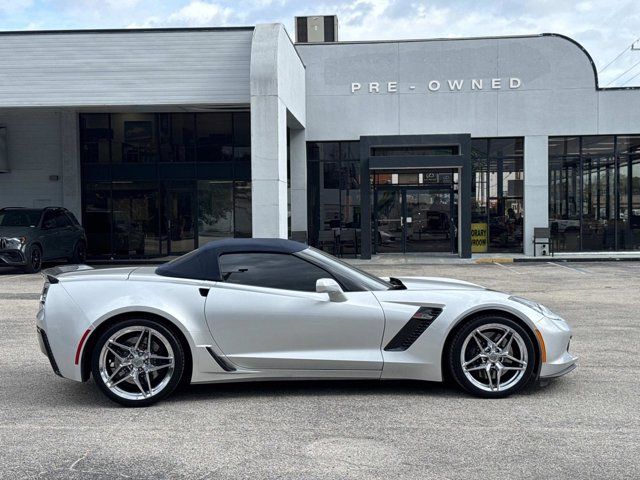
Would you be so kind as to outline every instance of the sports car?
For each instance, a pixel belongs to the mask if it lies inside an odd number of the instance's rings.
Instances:
[[[568,351],[572,330],[562,318],[538,303],[466,282],[442,278],[406,277],[378,278],[325,253],[298,242],[279,239],[230,239],[215,241],[163,265],[96,269],[85,265],[63,266],[47,270],[37,318],[38,340],[55,373],[71,380],[86,381],[92,376],[98,387],[111,399],[125,406],[147,406],[166,397],[180,384],[293,379],[408,379],[439,381],[448,378],[476,396],[496,398],[515,393],[536,380],[560,376],[576,368],[576,358]]]

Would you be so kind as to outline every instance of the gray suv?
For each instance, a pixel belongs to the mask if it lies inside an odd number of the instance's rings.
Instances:
[[[66,259],[73,263],[84,263],[86,256],[86,238],[84,230],[73,214],[64,208],[56,207],[49,207],[40,209],[18,208],[6,208],[0,209],[0,265],[20,267],[27,273],[34,273],[40,271],[43,262],[60,259]]]

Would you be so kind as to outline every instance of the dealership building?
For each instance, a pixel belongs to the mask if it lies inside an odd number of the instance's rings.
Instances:
[[[468,257],[474,252],[533,253],[534,228],[549,227],[556,252],[640,250],[640,89],[601,87],[590,53],[570,38],[555,34],[503,37],[347,42],[338,42],[336,17],[298,17],[295,43],[280,23],[231,28],[22,32],[0,32],[0,206],[64,206],[76,214],[86,229],[90,258],[152,258],[184,253],[219,237],[275,237],[300,239],[332,252],[365,258],[384,253],[437,252]]]

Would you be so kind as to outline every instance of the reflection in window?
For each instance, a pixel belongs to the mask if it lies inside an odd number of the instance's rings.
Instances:
[[[158,119],[159,127],[160,162],[191,162],[195,161],[195,114],[160,114]]]
[[[226,160],[230,160],[233,156],[233,125],[231,113],[206,113],[198,115],[196,119],[197,143],[197,153],[199,162],[214,162]]]
[[[307,142],[308,165],[307,169],[308,191],[308,227],[310,244],[334,253],[339,249],[342,254],[353,255],[360,251],[360,231],[361,219],[359,142]]]
[[[293,255],[287,254],[257,253],[242,253],[240,254],[226,254],[221,256],[219,261],[222,276],[225,282],[237,284],[289,290],[316,292],[316,281],[322,278],[332,278],[325,270]]]
[[[251,182],[246,182],[236,181],[234,191],[235,198],[234,205],[234,216],[235,220],[234,229],[234,237],[249,238],[252,236],[251,191]]]
[[[199,247],[211,241],[234,236],[233,182],[198,181],[198,223]]]
[[[148,163],[157,161],[157,145],[156,116],[153,114],[111,114],[112,141],[111,158],[113,163]]]
[[[80,116],[80,124],[81,160],[85,163],[110,163],[110,144],[112,133],[110,126],[109,114],[89,114]]]
[[[640,156],[640,135],[602,136],[549,137],[549,212],[550,226],[555,248],[559,251],[631,250],[640,248],[640,200],[640,181],[638,177],[638,163]]]
[[[523,166],[524,146],[522,137],[515,138],[502,138],[472,139],[472,223],[486,224],[488,229],[488,252],[523,252],[524,202],[524,171]]]
[[[157,113],[79,114],[83,196],[83,223],[88,239],[88,255],[125,258],[140,256],[172,255],[186,252],[215,238],[238,236],[251,237],[251,191],[250,142],[250,117],[248,112],[232,112],[220,114],[198,113]],[[196,165],[197,155],[203,155],[203,163]]]

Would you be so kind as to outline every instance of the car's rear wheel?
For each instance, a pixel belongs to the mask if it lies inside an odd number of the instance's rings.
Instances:
[[[42,252],[41,248],[37,245],[32,245],[27,249],[26,256],[26,260],[27,262],[23,269],[25,273],[36,273],[40,271],[42,267]]]
[[[490,398],[504,397],[523,389],[532,380],[536,359],[533,341],[523,327],[510,318],[497,315],[486,315],[477,318],[465,325],[458,331],[451,344],[449,355],[449,367],[453,377],[460,386],[474,395]]]
[[[179,383],[184,369],[184,353],[181,343],[172,332],[157,321],[146,319],[131,319],[116,324],[102,333],[95,346],[92,356],[92,373],[95,381],[103,392],[111,399],[125,406],[133,407],[150,405],[169,395]]]
[[[86,245],[84,241],[80,240],[75,245],[72,257],[69,259],[71,263],[78,264],[85,263],[86,259]]]

